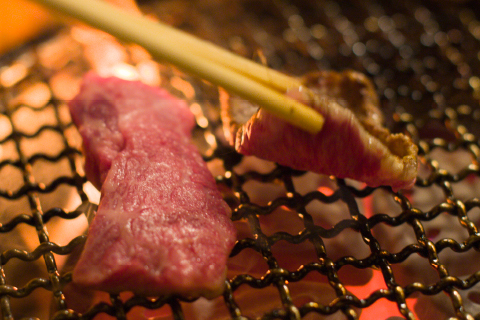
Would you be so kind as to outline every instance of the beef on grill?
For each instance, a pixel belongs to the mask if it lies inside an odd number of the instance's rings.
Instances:
[[[178,294],[189,297],[199,296],[214,297],[223,291],[226,272],[226,261],[237,235],[229,217],[230,211],[216,187],[216,183],[196,148],[190,141],[191,130],[194,125],[194,119],[186,104],[158,88],[150,87],[139,82],[131,82],[112,77],[103,78],[90,73],[85,79],[79,94],[69,103],[72,117],[83,138],[87,178],[101,189],[102,196],[96,216],[90,227],[85,248],[73,273],[73,282],[81,286],[115,293],[127,290],[142,295]]]
[[[372,187],[388,185],[395,190],[411,187],[415,183],[417,168],[417,148],[408,136],[401,134],[391,134],[386,128],[382,127],[383,117],[378,107],[378,98],[370,81],[362,74],[351,71],[338,72],[330,71],[322,71],[308,75],[303,79],[306,86],[312,90],[316,97],[312,99],[299,88],[289,93],[293,97],[310,105],[325,117],[324,127],[318,134],[312,135],[281,120],[246,101],[235,98],[222,99],[222,115],[227,138],[237,151],[246,155],[252,155],[300,170],[307,170],[343,178],[349,178],[363,182]]]

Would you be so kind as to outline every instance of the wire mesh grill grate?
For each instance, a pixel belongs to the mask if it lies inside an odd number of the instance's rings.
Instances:
[[[3,318],[80,319],[104,318],[207,319],[368,319],[375,318],[436,319],[480,319],[480,252],[479,146],[480,38],[480,13],[474,2],[446,1],[350,1],[339,3],[331,1],[194,1],[142,1],[142,9],[170,23],[246,56],[267,61],[273,68],[299,75],[319,68],[357,69],[373,79],[381,99],[388,126],[395,132],[408,133],[419,146],[419,177],[413,190],[394,193],[388,188],[369,188],[355,182],[298,171],[235,153],[223,140],[218,112],[218,90],[207,83],[188,77],[169,67],[161,66],[161,76],[166,87],[189,101],[198,123],[194,138],[210,167],[226,200],[234,210],[232,218],[239,231],[239,239],[230,257],[227,288],[223,296],[213,301],[186,301],[172,297],[149,298],[127,295],[72,295],[68,262],[81,248],[85,240],[86,221],[80,204],[98,197],[84,178],[80,139],[69,117],[65,102],[66,94],[89,67],[83,58],[81,46],[72,38],[69,30],[61,30],[0,59],[0,177],[1,239],[0,306]]]

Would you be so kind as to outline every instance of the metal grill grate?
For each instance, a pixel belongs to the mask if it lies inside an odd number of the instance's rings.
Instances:
[[[188,99],[197,118],[195,140],[217,178],[219,187],[234,210],[232,218],[239,229],[239,240],[230,256],[227,291],[215,301],[184,301],[171,297],[150,298],[96,294],[94,300],[86,299],[87,295],[71,295],[68,261],[84,243],[86,222],[79,205],[98,196],[86,182],[82,167],[81,142],[69,118],[64,99],[87,66],[81,55],[81,46],[73,40],[67,30],[61,30],[0,59],[0,238],[0,306],[3,318],[80,319],[102,318],[209,319],[384,319],[388,318],[423,319],[480,319],[480,260],[478,227],[480,223],[479,145],[480,51],[480,13],[475,1],[346,1],[339,3],[332,1],[198,1],[166,0],[141,2],[143,11],[157,15],[161,19],[246,56],[265,60],[273,67],[291,74],[300,74],[320,68],[357,69],[372,78],[378,90],[389,127],[394,131],[408,133],[419,146],[420,176],[412,191],[396,193],[384,188],[369,188],[355,182],[296,171],[267,162],[240,156],[224,143],[218,112],[218,91],[207,83],[187,77],[168,67],[162,67],[161,74],[168,89]],[[195,92],[191,98],[185,93],[185,85]]]

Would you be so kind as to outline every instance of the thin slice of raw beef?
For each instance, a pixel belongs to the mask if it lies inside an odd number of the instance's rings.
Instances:
[[[338,177],[354,179],[373,187],[387,185],[396,190],[413,186],[417,172],[417,147],[410,138],[402,134],[392,134],[382,126],[383,117],[379,109],[379,101],[372,84],[364,75],[357,72],[347,71],[340,73],[333,71],[323,71],[304,76],[303,83],[316,95],[312,98],[298,87],[288,93],[294,98],[304,102],[314,108],[325,117],[325,122],[321,131],[314,135],[304,131],[260,109],[247,101],[232,97],[222,100],[222,117],[227,138],[237,151],[246,155],[252,155],[300,170],[306,170]]]
[[[90,227],[85,248],[73,272],[73,282],[81,286],[114,293],[129,291],[143,295],[177,294],[187,297],[205,296],[209,298],[219,295],[223,291],[226,273],[226,261],[236,238],[236,232],[230,219],[230,210],[217,189],[215,181],[198,151],[190,141],[194,118],[186,104],[161,89],[134,82],[88,74],[85,78],[79,94],[70,103],[71,115],[83,138],[87,177],[97,188],[101,188],[102,195],[96,216]]]

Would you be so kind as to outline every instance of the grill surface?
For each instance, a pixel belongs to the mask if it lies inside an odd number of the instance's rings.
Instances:
[[[395,319],[480,319],[480,257],[477,251],[480,243],[479,157],[480,39],[480,13],[474,2],[446,1],[305,1],[196,1],[170,0],[141,2],[142,9],[169,23],[251,58],[265,61],[274,68],[296,75],[320,68],[355,69],[369,75],[376,85],[389,126],[395,132],[406,132],[419,145],[420,176],[412,191],[395,193],[385,188],[372,189],[354,182],[305,173],[240,156],[224,143],[218,112],[218,90],[208,84],[165,66],[161,68],[162,83],[173,92],[188,99],[197,118],[195,140],[217,178],[219,187],[234,210],[232,218],[239,229],[239,239],[231,255],[227,288],[223,296],[213,301],[183,301],[174,297],[147,298],[125,295],[102,295],[85,307],[68,286],[72,276],[64,263],[80,249],[85,239],[86,220],[78,206],[88,200],[99,201],[86,182],[82,168],[81,142],[70,120],[64,101],[72,87],[61,83],[74,83],[88,67],[82,56],[80,47],[64,29],[0,59],[0,180],[1,240],[0,307],[4,319],[30,317],[57,319],[127,318],[184,319],[318,319]]]

